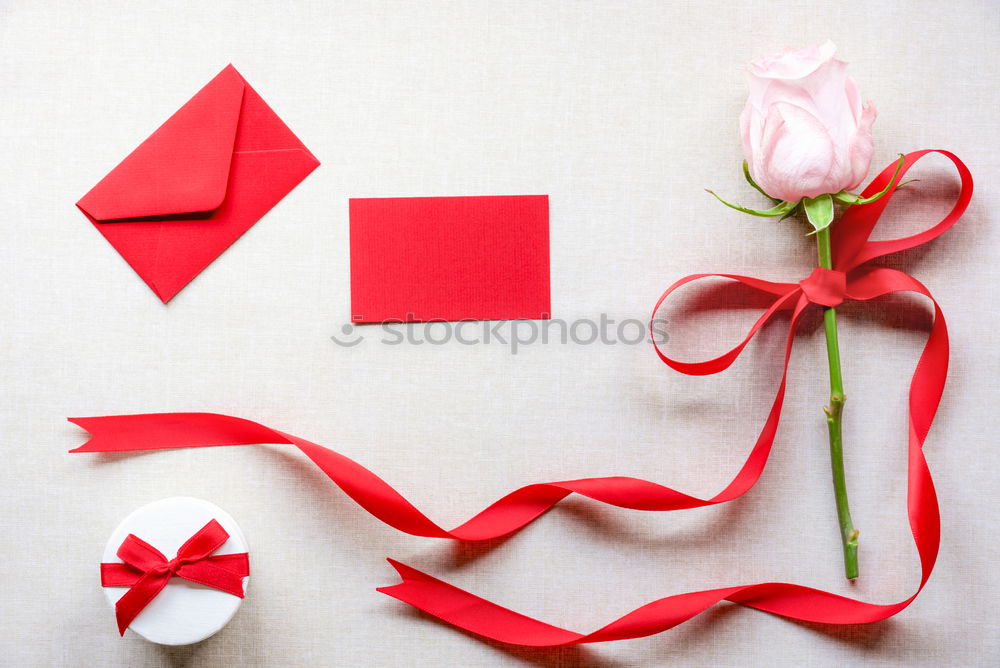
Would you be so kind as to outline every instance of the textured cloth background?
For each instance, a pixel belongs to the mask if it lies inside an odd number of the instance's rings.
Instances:
[[[997,291],[1000,78],[995,47],[1000,21],[994,0],[858,2],[245,2],[93,3],[2,0],[0,4],[0,177],[4,230],[0,267],[2,503],[0,649],[9,665],[631,666],[636,665],[996,665],[998,411]],[[906,389],[929,325],[929,305],[906,296],[841,309],[847,385],[846,446],[851,501],[861,536],[862,578],[850,586],[843,578],[821,408],[827,391],[822,332],[812,317],[794,352],[786,411],[771,461],[758,486],[741,499],[714,509],[643,515],[572,498],[520,534],[486,547],[402,536],[362,512],[294,450],[271,446],[100,457],[65,454],[85,438],[66,416],[193,410],[242,415],[335,448],[377,471],[435,519],[453,525],[522,483],[596,475],[638,475],[702,496],[718,492],[736,472],[763,422],[777,379],[784,326],[770,327],[726,374],[704,378],[685,377],[660,364],[648,345],[531,345],[512,355],[507,345],[384,345],[378,328],[361,329],[365,342],[346,349],[329,340],[349,321],[348,196],[550,194],[553,312],[557,318],[646,318],[660,292],[682,274],[714,270],[796,281],[814,266],[813,244],[800,223],[752,219],[717,205],[702,189],[710,186],[731,200],[762,204],[741,178],[737,117],[745,96],[744,67],[752,56],[829,37],[835,40],[865,95],[878,103],[875,164],[879,169],[904,150],[949,147],[970,165],[979,188],[964,220],[937,242],[890,261],[924,281],[943,304],[952,337],[952,364],[946,396],[926,448],[942,505],[943,541],[939,565],[923,595],[899,617],[869,626],[828,629],[725,604],[676,629],[647,639],[570,649],[528,650],[485,643],[436,622],[373,590],[397,580],[383,558],[389,555],[545,621],[587,632],[656,597],[715,586],[784,579],[885,603],[905,598],[916,586],[918,567],[905,516]],[[79,197],[228,62],[232,62],[324,164],[165,308],[73,205]],[[254,567],[251,594],[230,626],[202,645],[174,650],[119,636],[99,585],[97,565],[108,534],[134,507],[173,494],[203,497],[228,509],[247,533]],[[897,198],[879,234],[897,236],[936,222],[953,203],[957,180],[943,159],[926,159],[912,175],[923,179]],[[692,319],[668,311],[669,351],[694,359],[727,349],[756,315],[750,310],[722,311]]]

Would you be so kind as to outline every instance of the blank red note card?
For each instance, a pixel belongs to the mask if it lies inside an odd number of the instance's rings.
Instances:
[[[550,318],[548,195],[524,196],[419,197],[399,198],[355,198],[350,200],[350,233],[352,322],[456,320],[541,319]]]

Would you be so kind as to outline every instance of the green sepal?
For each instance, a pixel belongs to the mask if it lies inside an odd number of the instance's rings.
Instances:
[[[776,204],[780,203],[782,200],[770,196],[758,185],[752,177],[749,170],[748,163],[745,159],[742,164],[743,173],[747,182],[756,190]]]
[[[809,221],[817,231],[825,229],[832,223],[834,215],[833,202],[832,196],[828,194],[824,194],[814,198],[803,198],[802,203]]]
[[[712,195],[722,203],[728,207],[751,215],[763,217],[774,217],[785,216],[795,208],[797,204],[793,202],[781,201],[773,208],[768,210],[760,210],[747,208],[727,202],[711,190],[705,190]]]
[[[901,153],[895,171],[890,181],[882,191],[868,198],[862,198],[855,194],[843,191],[832,195],[837,201],[847,205],[862,205],[871,203],[877,201],[887,194],[892,188],[897,179],[906,157]],[[906,184],[901,184],[897,187],[902,187]],[[914,180],[905,182],[909,183]]]
[[[833,199],[842,204],[851,205],[859,203],[861,198],[856,194],[845,191],[839,192],[831,195]]]
[[[779,219],[779,222],[784,220],[795,215],[799,212],[801,208],[800,206],[801,202],[796,202],[794,206],[785,214]]]

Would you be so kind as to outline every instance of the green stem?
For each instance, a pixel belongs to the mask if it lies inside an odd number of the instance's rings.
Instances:
[[[834,308],[824,308],[824,323],[829,367],[830,389],[830,405],[824,409],[828,428],[834,489],[839,522],[842,536],[845,571],[846,577],[853,580],[858,577],[858,564],[857,557],[859,532],[854,528],[849,508],[843,459],[842,422],[842,412],[846,397],[844,392],[837,329],[836,312]],[[829,226],[817,232],[819,263],[822,268],[833,269]]]

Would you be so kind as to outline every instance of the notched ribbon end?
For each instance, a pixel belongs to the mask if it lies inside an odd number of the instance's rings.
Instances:
[[[88,425],[94,418],[78,417],[66,417],[67,421],[79,427],[85,431],[90,438],[84,443],[72,449],[68,450],[68,453],[79,453],[94,452],[92,445],[96,438],[93,431]]]
[[[424,574],[394,559],[386,557],[386,560],[395,570],[402,581],[399,584],[376,588],[376,590],[382,593],[390,593],[387,591],[403,585],[408,581]]]
[[[421,573],[391,558],[386,558],[387,562],[396,570],[397,574],[401,581],[395,584],[375,588],[375,591],[388,596],[402,602],[414,605],[414,602],[405,594],[409,590],[413,574],[422,575]]]

